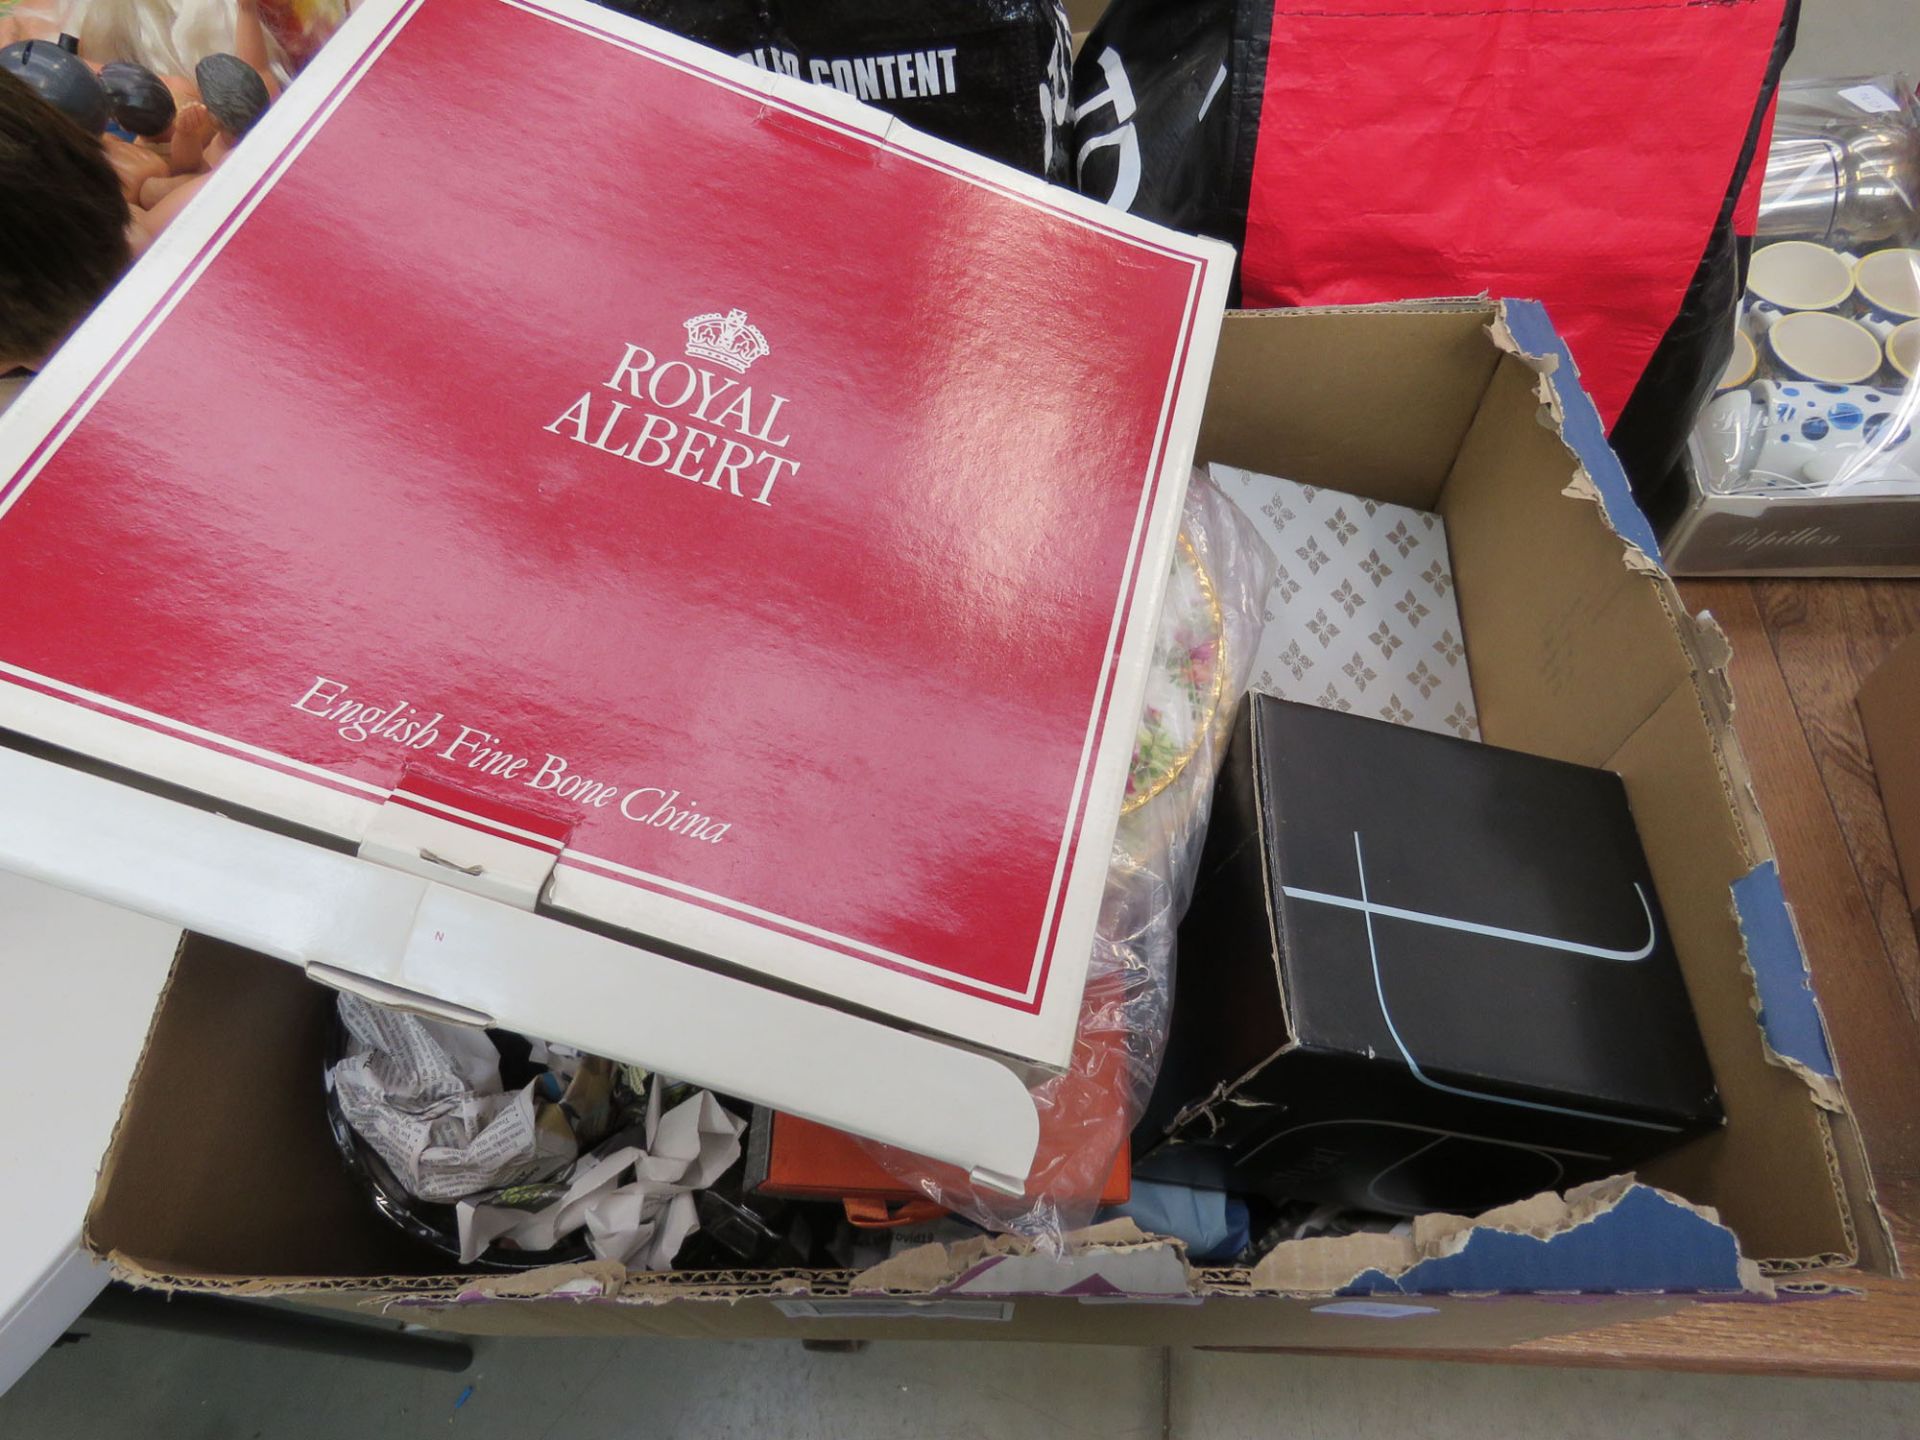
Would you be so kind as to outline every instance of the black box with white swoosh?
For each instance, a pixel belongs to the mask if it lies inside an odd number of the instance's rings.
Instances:
[[[1622,781],[1608,772],[1254,693],[1239,717],[1220,783],[1194,901],[1181,931],[1172,1041],[1159,1085],[1136,1139],[1136,1174],[1392,1212],[1472,1211],[1620,1171],[1723,1122],[1715,1085]]]

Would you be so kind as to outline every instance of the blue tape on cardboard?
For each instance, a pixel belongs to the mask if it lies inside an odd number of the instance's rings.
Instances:
[[[1491,1229],[1473,1230],[1459,1252],[1419,1262],[1395,1279],[1375,1270],[1362,1273],[1339,1293],[1346,1295],[1557,1292],[1564,1293],[1739,1293],[1743,1290],[1737,1242],[1732,1232],[1652,1187],[1633,1185],[1612,1205],[1570,1229],[1545,1238]]]
[[[1600,492],[1609,521],[1617,533],[1657,562],[1662,556],[1653,529],[1634,499],[1625,473],[1608,443],[1605,429],[1591,400],[1579,385],[1577,365],[1553,326],[1541,301],[1507,300],[1501,303],[1509,332],[1525,354],[1537,358],[1556,356],[1560,364],[1550,378],[1563,413],[1562,436],[1575,452]]]
[[[1803,953],[1793,928],[1775,864],[1765,860],[1731,887],[1749,964],[1754,972],[1760,1004],[1760,1023],[1771,1048],[1781,1056],[1801,1064],[1817,1075],[1833,1078],[1835,1071],[1824,1023],[1817,1004]]]

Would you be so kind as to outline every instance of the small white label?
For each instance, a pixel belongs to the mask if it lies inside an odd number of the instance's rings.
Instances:
[[[1013,1319],[1014,1303],[977,1299],[887,1300],[827,1297],[819,1299],[784,1298],[773,1300],[774,1307],[789,1318],[890,1319],[894,1318],[945,1319],[1003,1322]]]
[[[1880,87],[1869,85],[1858,85],[1837,92],[1861,111],[1875,114],[1897,112],[1901,107],[1900,102]]]
[[[1313,1313],[1347,1315],[1383,1319],[1398,1319],[1421,1315],[1438,1313],[1438,1307],[1366,1301],[1342,1301],[1328,1303],[1313,1307]]]

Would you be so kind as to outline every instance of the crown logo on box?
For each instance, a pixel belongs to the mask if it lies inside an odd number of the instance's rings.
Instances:
[[[691,357],[709,360],[743,374],[754,361],[770,353],[770,347],[760,329],[748,323],[746,313],[735,307],[723,315],[717,312],[696,316],[684,322],[688,335],[686,353]]]

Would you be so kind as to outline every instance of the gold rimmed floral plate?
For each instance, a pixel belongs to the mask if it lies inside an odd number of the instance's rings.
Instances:
[[[1211,733],[1215,739],[1226,718],[1221,714],[1227,674],[1225,622],[1214,581],[1187,535],[1182,532],[1162,610],[1141,721],[1122,808],[1123,817],[1134,813],[1174,785],[1191,765]]]

